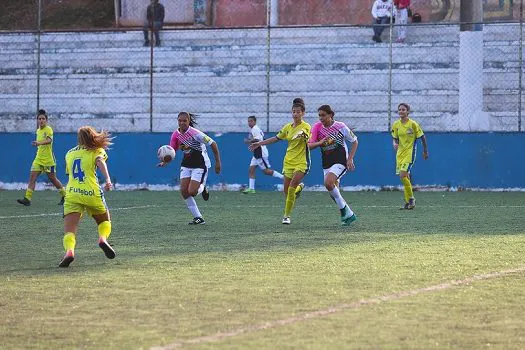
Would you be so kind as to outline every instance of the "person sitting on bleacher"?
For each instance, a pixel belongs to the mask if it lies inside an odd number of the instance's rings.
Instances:
[[[373,5],[371,12],[374,19],[375,24],[373,27],[374,33],[373,40],[377,42],[382,42],[381,35],[385,27],[384,25],[390,23],[391,17],[395,17],[396,13],[396,10],[392,0],[376,0]]]

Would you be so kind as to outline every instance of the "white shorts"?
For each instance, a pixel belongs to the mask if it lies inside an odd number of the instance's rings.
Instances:
[[[193,168],[181,167],[180,170],[180,179],[189,178],[191,178],[192,181],[196,181],[205,186],[206,182],[208,174],[208,169],[202,168]]]
[[[258,158],[252,157],[251,161],[250,166],[259,166],[259,168],[263,170],[272,168],[267,157]]]
[[[339,164],[335,164],[330,167],[331,168],[323,169],[324,175],[325,178],[328,173],[332,173],[337,176],[338,181],[347,171],[347,169],[345,165]]]

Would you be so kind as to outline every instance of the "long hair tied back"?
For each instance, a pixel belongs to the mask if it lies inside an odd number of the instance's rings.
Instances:
[[[89,150],[95,150],[99,148],[108,149],[111,144],[112,146],[112,139],[111,135],[108,131],[104,130],[97,132],[93,127],[89,126],[84,126],[79,128],[77,133],[78,137],[78,144],[84,147]]]
[[[190,125],[192,127],[196,126],[197,124],[196,120],[197,114],[187,112],[183,111],[178,114],[178,117],[185,116],[189,118],[190,120],[189,126]]]
[[[321,105],[318,109],[318,111],[323,111],[328,114],[332,116],[332,119],[335,115],[335,113],[332,109],[330,105]]]

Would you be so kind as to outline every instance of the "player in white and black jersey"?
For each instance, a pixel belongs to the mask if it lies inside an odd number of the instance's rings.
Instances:
[[[283,175],[280,173],[272,169],[269,160],[269,154],[266,146],[261,146],[253,150],[253,156],[250,163],[249,170],[249,187],[242,192],[246,194],[255,193],[255,178],[256,168],[258,167],[267,175],[275,177],[279,179],[283,179]],[[256,124],[256,116],[248,116],[248,125],[250,128],[250,132],[244,142],[248,144],[264,140],[264,133]]]
[[[348,205],[340,193],[337,184],[347,170],[354,171],[355,167],[353,159],[357,149],[358,143],[357,138],[353,132],[344,123],[334,120],[335,113],[329,105],[323,105],[318,108],[319,122],[313,125],[309,142],[309,148],[313,149],[317,147],[321,147],[322,161],[324,176],[324,185],[340,209],[341,215],[341,225],[347,225],[356,220],[356,215]],[[347,141],[351,143],[351,147],[348,151]]]

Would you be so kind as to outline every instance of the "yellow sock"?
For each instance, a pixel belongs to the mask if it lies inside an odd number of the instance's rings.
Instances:
[[[73,253],[75,248],[76,242],[76,238],[75,234],[71,232],[68,232],[64,235],[63,240],[63,245],[66,252],[70,250],[71,250]]]
[[[294,187],[289,187],[286,199],[285,206],[285,210],[284,215],[285,217],[289,217],[293,209],[295,202],[296,197],[295,194],[296,188]]]
[[[32,189],[27,188],[25,194],[25,199],[26,197],[29,201],[30,200],[32,199],[33,191]]]
[[[405,203],[408,203],[410,198],[413,198],[413,192],[411,183],[409,177],[404,177],[400,179],[404,187],[404,193]]]
[[[60,195],[63,197],[67,196],[66,195],[66,189],[65,191],[64,187],[61,187],[59,190]]]
[[[111,222],[109,221],[104,221],[98,225],[98,231],[99,237],[102,237],[107,240],[111,233]]]

